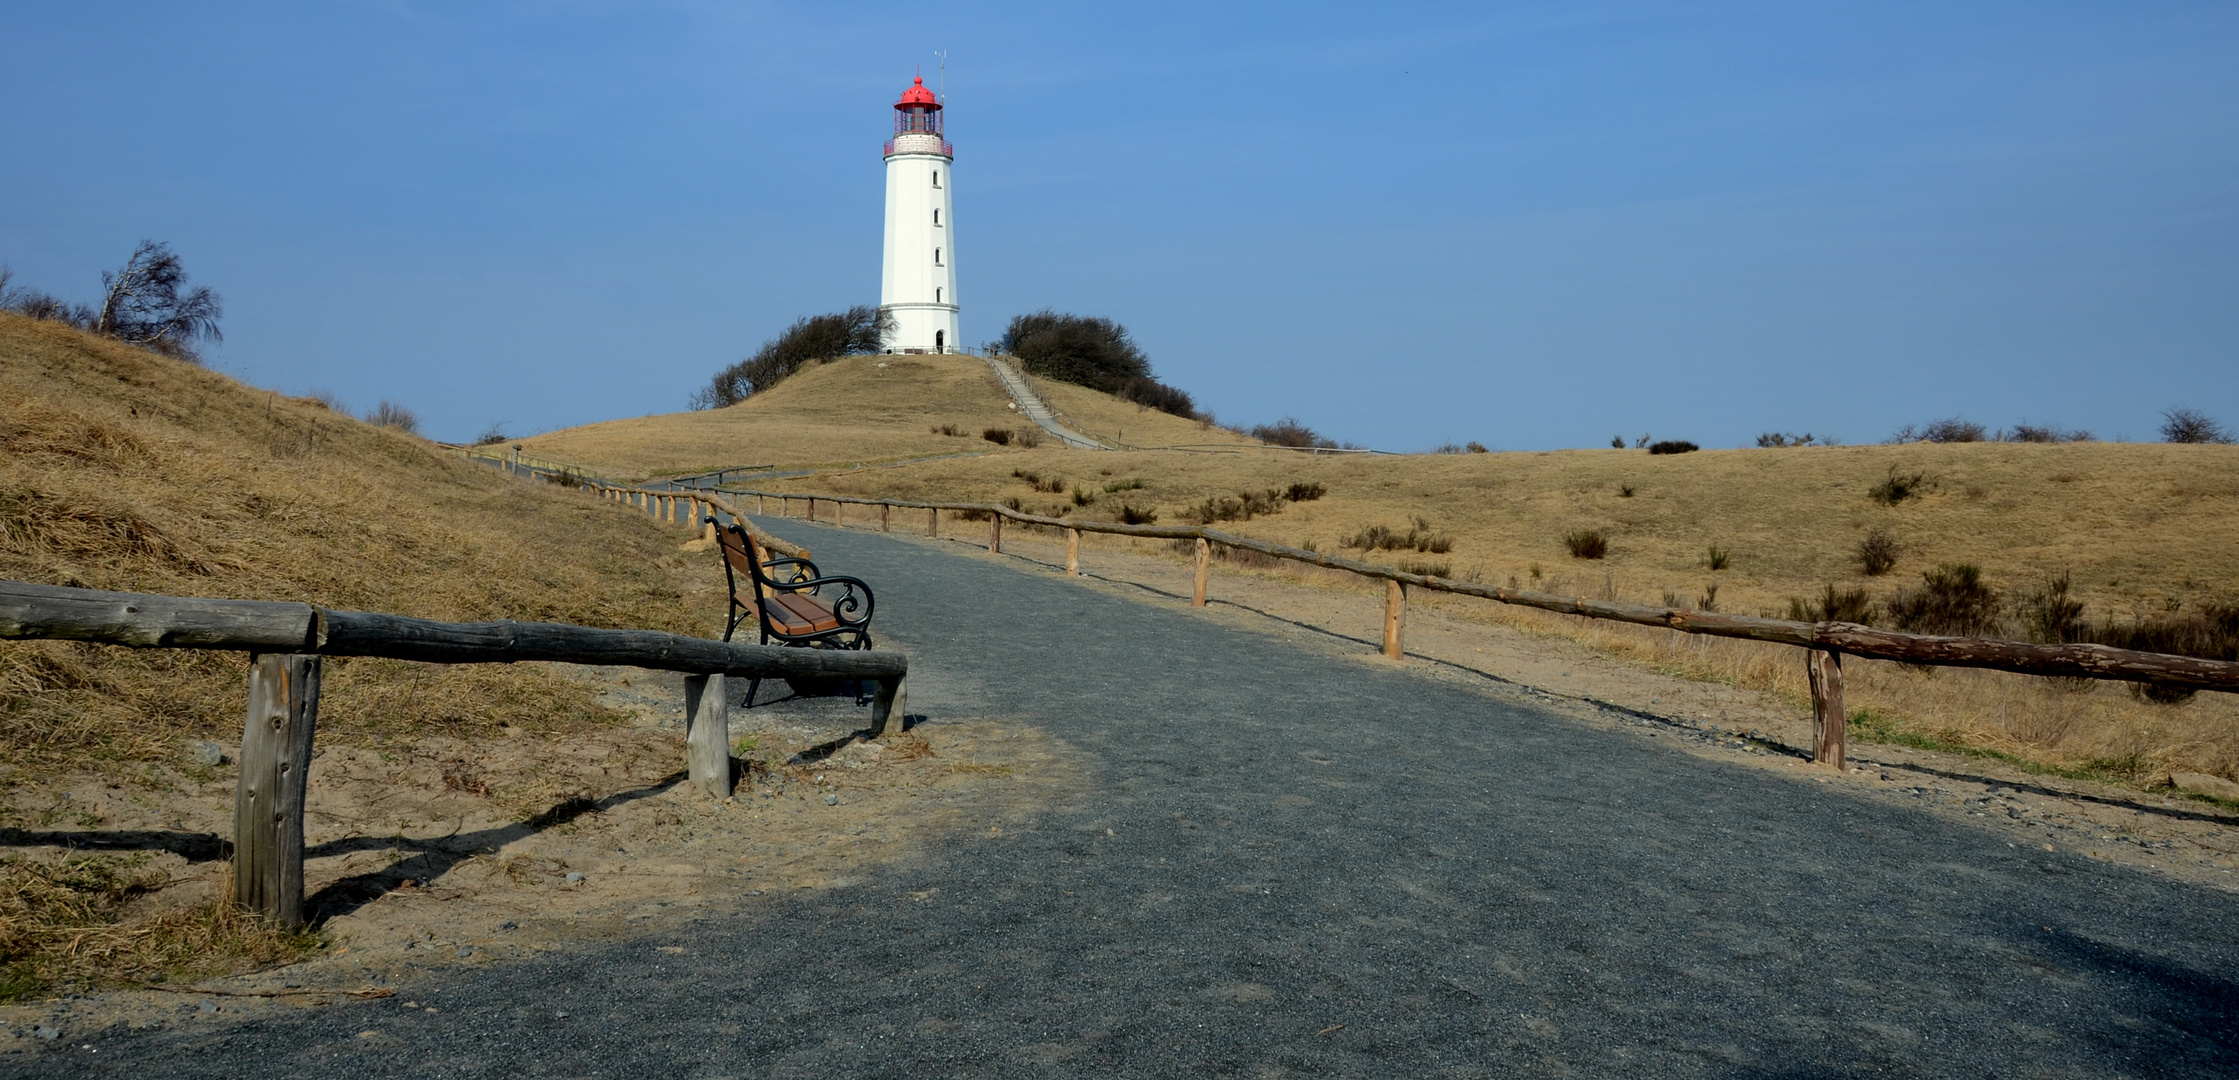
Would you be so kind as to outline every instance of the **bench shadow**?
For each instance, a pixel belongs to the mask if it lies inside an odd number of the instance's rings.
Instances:
[[[595,799],[579,796],[563,801],[528,820],[494,828],[430,838],[350,836],[306,848],[305,860],[370,851],[396,849],[417,851],[414,855],[374,871],[337,879],[305,898],[305,918],[315,927],[334,917],[350,914],[398,888],[407,880],[423,883],[437,878],[468,858],[490,854],[502,846],[580,818],[666,792],[687,780],[687,772],[677,771],[650,785]]]

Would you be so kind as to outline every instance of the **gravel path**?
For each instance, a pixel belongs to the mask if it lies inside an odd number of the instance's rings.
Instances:
[[[386,1002],[339,1005],[227,1028],[108,1035],[95,1051],[56,1051],[0,1063],[10,1073],[199,1076],[1174,1076],[2231,1076],[2239,1073],[2239,898],[2065,855],[2018,847],[1993,834],[1823,785],[1672,752],[1658,741],[1578,723],[1514,697],[1247,630],[964,550],[773,520],[829,568],[873,581],[885,640],[912,652],[911,710],[930,717],[1002,714],[1066,740],[1092,764],[1087,785],[1029,828],[948,837],[926,855],[836,889],[741,900],[738,913],[665,935],[435,979],[408,992],[435,1015]]]

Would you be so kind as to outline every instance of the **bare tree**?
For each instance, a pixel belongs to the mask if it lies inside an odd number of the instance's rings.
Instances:
[[[179,258],[163,243],[144,239],[117,273],[103,273],[104,296],[88,330],[189,360],[199,359],[193,345],[199,340],[223,341],[217,324],[223,310],[219,297],[206,286],[183,290],[188,276]]]
[[[2233,439],[2217,422],[2198,410],[2181,407],[2163,412],[2164,421],[2160,429],[2165,441],[2172,443],[2199,443],[2222,444],[2232,443]]]
[[[368,412],[365,418],[366,422],[378,427],[390,428],[409,434],[418,434],[420,421],[414,413],[400,404],[384,399],[373,409]]]
[[[894,318],[889,311],[860,304],[840,313],[799,318],[779,336],[767,342],[752,356],[727,367],[689,399],[689,406],[697,410],[727,407],[768,389],[811,361],[827,362],[841,356],[879,352],[894,330]]]

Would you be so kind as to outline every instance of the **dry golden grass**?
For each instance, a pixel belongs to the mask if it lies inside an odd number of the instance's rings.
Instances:
[[[191,906],[135,913],[168,883],[161,871],[147,868],[145,856],[101,854],[50,862],[0,857],[0,992],[0,1002],[39,994],[57,982],[87,977],[141,981],[183,978],[271,965],[294,959],[318,948],[316,935],[264,925],[228,902],[206,902]]]
[[[788,468],[833,467],[944,454],[1006,452],[981,436],[988,428],[1022,429],[1034,425],[1015,410],[983,358],[958,355],[850,356],[805,368],[770,390],[729,408],[610,421],[561,430],[520,441],[528,452],[556,460],[595,467],[611,477],[634,479],[691,474],[730,466],[772,464]],[[1246,441],[1230,432],[1133,405],[1108,395],[1065,384],[1034,380],[1047,399],[1080,429],[1099,435],[1123,434],[1137,445]],[[951,437],[934,429],[952,425],[960,434]]]
[[[516,483],[411,436],[369,426],[310,402],[254,390],[199,367],[42,322],[0,314],[0,578],[177,595],[291,600],[460,621],[512,617],[714,635],[721,627],[720,577],[642,515],[577,493]],[[0,642],[0,825],[47,825],[14,803],[29,793],[81,781],[134,786],[156,799],[174,797],[190,739],[239,739],[247,667],[240,653],[128,649],[61,642]],[[21,989],[66,969],[87,976],[144,974],[197,954],[220,966],[267,962],[298,946],[212,906],[159,912],[132,898],[142,888],[112,866],[17,863],[0,873],[8,983]],[[435,735],[475,738],[505,724],[535,732],[627,720],[600,704],[592,687],[543,665],[438,667],[379,660],[328,660],[319,723],[322,745]]]
[[[851,356],[806,368],[776,387],[729,408],[609,421],[550,433],[521,441],[529,452],[567,462],[593,463],[610,475],[626,478],[687,474],[738,465],[774,464],[790,468],[886,461],[925,455],[997,450],[980,436],[986,428],[1032,426],[1021,416],[1005,407],[1008,400],[983,359],[967,356]],[[949,437],[931,428],[951,424],[963,434]]]
[[[1039,450],[993,459],[930,462],[872,473],[801,478],[778,486],[852,494],[977,501],[1017,498],[1031,511],[1112,518],[1121,502],[1156,508],[1168,523],[1202,500],[1307,481],[1326,486],[1326,497],[1222,528],[1283,543],[1448,571],[1453,577],[1575,594],[1695,607],[1715,584],[1719,610],[1785,616],[1790,597],[1813,597],[1827,584],[1866,588],[1879,603],[1938,562],[1975,562],[2011,602],[2052,574],[2067,571],[2091,618],[2127,619],[2239,595],[2239,448],[2218,446],[1965,444],[1719,451],[1665,457],[1618,450],[1376,457]],[[2072,693],[2040,679],[1861,663],[1850,694],[1865,735],[2011,755],[2032,764],[2150,780],[2170,767],[2239,776],[2239,701],[2208,693],[2174,708],[2139,702],[2117,685]],[[1801,669],[1793,650],[1708,641],[1462,601],[1483,619],[1574,639],[1661,668],[1803,698]],[[1453,542],[1450,553],[1360,552],[1346,542],[1374,524],[1406,531],[1418,516]],[[1904,550],[1896,571],[1867,578],[1854,558],[1859,540],[1877,527],[1895,534]],[[1119,482],[1144,484],[1075,509],[1064,496],[1037,493],[1011,473],[1020,469],[1096,492]],[[1932,490],[1892,508],[1866,496],[1892,469],[1929,474]],[[1587,527],[1611,537],[1607,559],[1572,559],[1561,537]],[[1707,568],[1713,544],[1732,552],[1726,570]]]
[[[1083,433],[1138,447],[1158,447],[1184,445],[1216,445],[1257,446],[1256,441],[1224,428],[1163,413],[1109,395],[1072,384],[1029,376],[1029,382],[1067,425]]]
[[[1309,481],[1326,486],[1327,496],[1223,529],[1468,579],[1561,592],[1696,607],[1712,590],[1718,610],[1777,615],[1829,585],[1866,588],[1878,604],[1940,562],[1975,562],[2010,601],[2064,571],[2094,620],[2125,620],[2239,597],[2239,447],[2114,444],[1912,445],[1700,452],[1666,457],[1619,450],[1389,456],[1310,456],[1259,449],[1207,452],[1094,452],[1044,448],[783,481],[773,487],[897,498],[994,502],[1015,498],[1030,511],[1113,518],[1122,502],[1157,510],[1168,524],[1201,501]],[[2239,708],[2231,695],[2205,694],[2180,707],[2150,705],[2111,685],[2080,693],[2026,677],[1858,664],[1851,693],[1864,734],[2006,754],[2041,765],[2147,778],[2168,765],[2239,776]],[[857,413],[902,436],[966,411],[962,398],[985,393],[984,417],[1003,409],[1000,391],[974,358],[931,358],[907,380],[871,382],[857,360],[813,370],[738,409],[737,425],[816,444],[793,461],[838,461]],[[1691,638],[1468,602],[1473,617],[1576,640],[1654,666],[1802,698],[1801,668],[1791,650]],[[1046,397],[1078,427],[1139,445],[1235,439],[1074,386],[1039,382]],[[713,462],[664,447],[690,445],[691,416],[628,421],[633,438],[612,457],[587,438],[545,452],[596,466],[654,474]],[[1374,525],[1408,531],[1419,520],[1452,542],[1451,552],[1360,552],[1346,542]],[[1877,528],[1895,535],[1903,551],[1893,572],[1869,578],[1857,562],[1858,543]],[[1866,493],[1893,472],[1926,476],[1925,494],[1888,507]],[[1562,537],[1590,528],[1610,537],[1605,560],[1571,558]],[[1065,481],[1067,495],[1034,491],[1016,472]],[[1731,553],[1725,570],[1708,568],[1712,546]],[[1077,508],[1068,495],[1077,486],[1097,500]]]
[[[0,316],[0,576],[48,583],[186,595],[289,600],[457,620],[512,617],[707,633],[717,628],[711,608],[686,604],[687,591],[708,588],[704,569],[643,517],[579,494],[522,485],[459,460],[416,438],[369,426],[311,403],[251,389],[203,369],[44,323]],[[15,768],[172,759],[184,737],[222,734],[238,727],[244,661],[229,654],[37,642],[0,645],[0,742]],[[361,661],[330,664],[321,737],[435,726],[456,734],[510,722],[539,726],[603,716],[588,690],[543,668],[434,668]]]

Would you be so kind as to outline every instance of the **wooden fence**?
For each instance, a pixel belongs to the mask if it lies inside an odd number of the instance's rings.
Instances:
[[[818,503],[831,506],[830,522],[839,523],[839,506],[877,506],[879,530],[889,531],[894,508],[925,510],[927,536],[939,535],[939,515],[944,511],[988,519],[988,550],[1000,554],[1004,521],[1065,532],[1067,539],[1067,573],[1080,574],[1080,537],[1083,532],[1194,541],[1195,565],[1192,605],[1205,606],[1214,544],[1386,581],[1383,655],[1396,660],[1402,656],[1406,596],[1410,588],[1444,592],[1559,613],[1663,628],[1686,633],[1753,640],[1802,647],[1813,703],[1813,760],[1840,769],[1846,752],[1841,658],[1846,655],[1926,666],[1974,667],[2040,676],[2144,682],[2200,690],[2239,692],[2239,663],[2119,649],[2095,644],[2045,644],[1903,633],[1843,622],[1804,622],[1641,605],[1462,582],[1229,534],[1205,526],[1141,525],[1031,515],[1007,506],[732,489],[732,494],[754,497],[762,513],[774,499],[780,516],[792,516],[792,503],[803,503],[807,520],[817,520]]]
[[[387,614],[328,610],[306,604],[159,596],[0,581],[0,639],[57,639],[135,647],[237,650],[250,653],[248,710],[241,747],[235,826],[235,902],[281,925],[299,924],[303,913],[303,809],[318,705],[321,656],[374,656],[443,664],[539,661],[628,666],[688,673],[684,702],[689,782],[717,799],[732,790],[726,680],[730,677],[863,680],[876,682],[871,727],[881,735],[901,730],[907,657],[897,652],[785,648],[708,640],[659,632],[526,622],[449,623]]]

